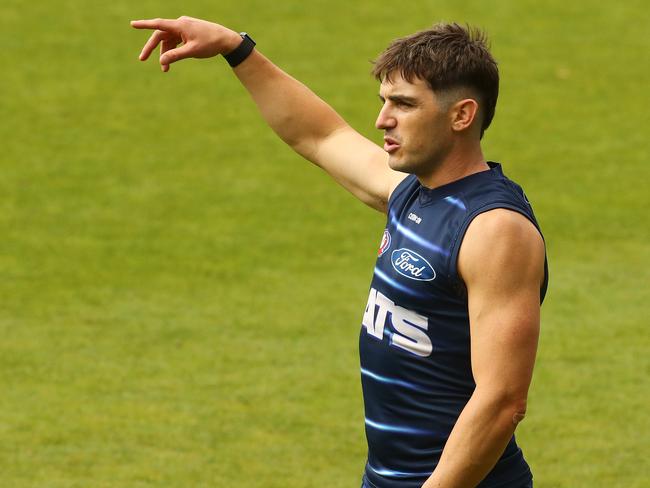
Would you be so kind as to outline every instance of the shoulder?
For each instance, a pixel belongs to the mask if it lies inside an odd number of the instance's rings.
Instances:
[[[521,209],[525,213],[532,213],[532,209],[521,186],[506,176],[501,165],[497,163],[490,163],[490,171],[478,173],[480,181],[473,180],[463,187],[463,195],[467,201],[467,208],[471,211],[481,211],[486,207],[496,208],[501,206],[504,208]]]
[[[503,208],[496,208],[480,214],[473,219],[469,226],[461,244],[458,259],[458,272],[464,282],[499,281],[508,280],[518,282],[522,280],[543,280],[545,252],[544,242],[539,231],[529,218],[516,211]]]
[[[517,238],[523,238],[527,243],[529,240],[542,242],[541,235],[536,227],[529,218],[516,210],[501,207],[489,210],[478,215],[473,219],[468,228],[466,237],[470,238],[475,237],[488,238],[500,242],[504,240],[511,240]]]

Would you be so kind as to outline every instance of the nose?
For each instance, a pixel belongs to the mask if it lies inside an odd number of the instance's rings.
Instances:
[[[396,119],[391,115],[387,104],[384,104],[381,109],[376,120],[375,125],[376,128],[382,130],[391,129],[396,126]]]

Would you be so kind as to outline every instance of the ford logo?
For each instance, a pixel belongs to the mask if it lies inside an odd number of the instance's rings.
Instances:
[[[391,257],[392,266],[400,274],[408,278],[421,281],[431,281],[436,278],[436,273],[432,266],[427,261],[427,260],[414,251],[405,248],[401,248],[392,252]]]

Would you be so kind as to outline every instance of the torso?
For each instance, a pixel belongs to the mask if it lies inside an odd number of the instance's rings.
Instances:
[[[388,219],[375,269],[360,335],[360,355],[369,451],[366,478],[379,488],[403,488],[420,487],[436,466],[447,438],[475,387],[471,370],[469,324],[466,294],[456,268],[458,253],[464,234],[474,217],[495,208],[506,208],[520,213],[537,225],[533,212],[520,187],[504,176],[499,165],[490,162],[490,170],[474,174],[435,189],[423,188],[414,175],[406,177],[394,191],[388,204]],[[530,478],[530,471],[513,437],[495,467],[479,487],[511,486],[504,483]],[[546,286],[546,279],[541,294],[542,299]]]

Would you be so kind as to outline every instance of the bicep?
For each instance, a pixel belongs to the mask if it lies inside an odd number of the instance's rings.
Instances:
[[[349,126],[345,126],[335,131],[321,140],[312,144],[311,148],[296,148],[305,156],[328,173],[341,185],[366,204],[382,212],[386,212],[388,200],[392,192],[407,174],[391,170],[388,163],[388,154],[380,147],[361,135]]]
[[[478,216],[468,229],[459,254],[458,267],[467,287],[470,322],[472,367],[477,387],[488,388],[516,398],[525,398],[532,376],[539,334],[540,318],[540,288],[544,275],[544,245],[541,236],[532,223],[522,215],[505,209],[497,209]]]

